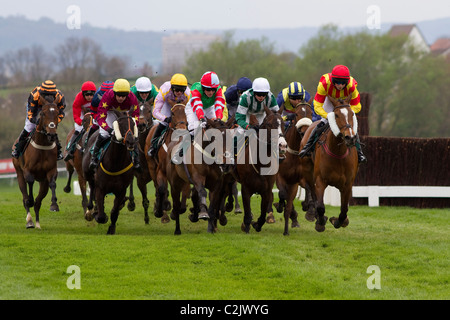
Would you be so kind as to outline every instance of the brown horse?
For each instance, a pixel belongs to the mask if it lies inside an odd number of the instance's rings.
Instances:
[[[258,233],[266,221],[266,213],[272,208],[273,196],[272,189],[275,182],[278,167],[279,155],[285,154],[287,148],[287,144],[284,135],[284,125],[280,113],[275,113],[265,107],[266,116],[258,132],[255,137],[253,130],[248,130],[254,134],[249,136],[249,142],[244,149],[238,141],[238,150],[236,170],[236,179],[241,185],[242,200],[244,208],[244,220],[241,228],[244,232],[249,233],[251,224]],[[260,216],[256,222],[252,222],[252,216],[250,204],[251,196],[256,193],[261,194],[261,212]],[[259,143],[258,155],[255,155],[256,147]],[[268,150],[270,157],[263,153]],[[267,159],[262,158],[269,158],[270,162],[269,165]],[[273,168],[274,163],[278,164]],[[263,149],[265,144],[266,150]]]
[[[112,193],[115,195],[114,204],[111,210],[111,222],[107,234],[115,234],[116,224],[120,210],[124,206],[126,199],[126,191],[134,176],[133,169],[132,153],[137,142],[138,131],[134,119],[126,112],[114,111],[116,118],[114,122],[114,133],[111,137],[109,145],[103,153],[99,166],[94,172],[90,172],[89,165],[91,156],[91,152],[85,152],[83,159],[83,172],[88,181],[90,189],[90,194],[88,207],[89,211],[85,213],[85,218],[89,221],[94,218],[99,223],[104,224],[109,220],[105,213],[104,202],[105,194]],[[94,144],[99,131],[96,131],[89,140],[88,145],[89,150]],[[98,211],[93,211],[94,205],[94,200]]]
[[[348,209],[348,205],[352,190],[352,186],[358,170],[358,166],[357,151],[355,146],[357,130],[357,119],[349,104],[351,96],[345,101],[328,96],[334,107],[334,111],[328,114],[329,128],[316,144],[315,151],[312,158],[304,158],[306,161],[302,167],[304,176],[308,185],[312,187],[313,196],[316,200],[317,219],[316,224],[316,230],[320,232],[324,231],[327,218],[325,215],[325,206],[323,200],[325,188],[330,185],[335,187],[340,191],[341,197],[341,206],[339,218],[334,217],[330,218],[330,222],[337,228],[347,226],[349,222],[347,215]],[[302,141],[301,148],[305,145],[313,128],[318,123],[314,123],[307,131]]]
[[[285,135],[288,146],[287,150],[286,157],[280,164],[276,179],[276,184],[279,191],[279,203],[274,204],[279,213],[284,211],[285,224],[284,235],[289,235],[289,217],[292,221],[292,227],[300,227],[297,218],[297,213],[294,208],[293,204],[298,188],[299,184],[305,187],[306,184],[301,173],[301,158],[298,157],[301,141],[307,129],[312,123],[312,112],[311,105],[312,99],[308,102],[302,102],[297,105],[295,109],[295,118],[288,126]],[[308,213],[315,219],[315,207],[310,192],[307,192],[304,204],[307,204]]]
[[[167,175],[171,188],[173,203],[173,215],[176,221],[176,225],[175,234],[181,234],[179,219],[179,215],[184,208],[179,200],[181,192],[185,192],[192,183],[192,201],[194,205],[194,212],[188,217],[192,222],[196,222],[200,219],[208,219],[208,226],[207,230],[210,234],[216,232],[217,221],[223,198],[223,183],[224,171],[223,166],[226,166],[228,161],[233,161],[231,153],[226,153],[226,133],[228,129],[228,125],[220,121],[214,121],[208,118],[206,128],[196,130],[196,134],[191,144],[191,137],[187,131],[185,136],[179,138],[184,140],[179,145],[178,141],[170,145],[168,151],[172,160],[167,162]],[[207,188],[210,192],[209,196],[210,204],[208,208],[207,204]],[[178,156],[180,148],[184,148],[182,157]]]
[[[166,175],[166,165],[168,160],[168,146],[172,139],[172,134],[177,130],[184,131],[187,127],[187,123],[184,104],[178,103],[171,108],[171,114],[172,120],[163,138],[164,140],[162,147],[160,147],[155,157],[148,156],[148,151],[151,147],[153,136],[157,126],[154,126],[150,131],[146,138],[145,145],[144,154],[148,168],[149,173],[154,183],[156,194],[156,199],[154,209],[154,214],[157,218],[161,218],[161,222],[166,223],[170,221],[169,217],[165,211],[170,210],[171,205],[168,199],[168,183]],[[183,193],[184,196],[183,203],[185,203],[188,196],[189,191]],[[183,212],[185,211],[185,206]]]
[[[55,104],[47,101],[41,97],[39,103],[43,106],[38,116],[36,129],[32,135],[28,146],[23,153],[18,159],[12,159],[16,172],[20,190],[23,196],[23,204],[27,213],[26,222],[27,220],[26,228],[35,228],[30,212],[30,208],[34,207],[36,222],[36,227],[40,229],[39,213],[42,202],[50,188],[52,192],[51,206],[50,211],[59,211],[56,195],[57,163],[57,149],[56,144],[59,109]],[[33,183],[38,180],[40,187],[36,200],[33,196]]]
[[[140,163],[144,164],[138,172],[136,169],[134,173],[137,180],[137,185],[141,193],[142,197],[142,205],[144,209],[144,218],[145,224],[149,224],[149,218],[148,214],[149,202],[147,195],[147,185],[152,179],[147,165],[145,165],[146,161],[145,151],[145,146],[147,137],[153,125],[152,112],[153,104],[146,102],[141,105],[140,109],[140,113],[138,125],[138,136]],[[135,211],[135,206],[133,190],[133,182],[131,182],[129,192],[128,203],[127,207],[129,211]]]
[[[78,180],[82,198],[83,213],[85,213],[87,210],[88,199],[86,195],[86,180],[83,174],[82,166],[82,162],[84,150],[84,147],[91,133],[90,129],[92,128],[93,120],[93,116],[92,112],[88,112],[83,115],[82,125],[85,132],[80,138],[77,143],[73,158],[65,162],[66,169],[69,175],[67,183],[63,190],[67,193],[71,193],[71,186],[72,176],[75,170],[76,170],[78,176]],[[66,140],[66,146],[70,141],[76,129],[72,129],[69,133]]]

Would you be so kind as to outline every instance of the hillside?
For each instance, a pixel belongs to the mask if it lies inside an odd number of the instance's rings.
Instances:
[[[28,47],[34,44],[39,44],[50,50],[70,37],[88,37],[94,39],[102,48],[105,53],[125,57],[130,61],[130,68],[139,68],[146,62],[156,70],[160,69],[162,58],[162,38],[178,31],[189,32],[196,32],[192,30],[168,30],[159,32],[141,31],[124,31],[116,29],[108,29],[93,27],[85,23],[80,30],[69,30],[65,24],[55,22],[47,18],[43,18],[38,21],[32,21],[20,16],[4,18],[0,16],[0,57],[8,51]],[[280,29],[234,29],[234,40],[239,41],[249,39],[260,39],[264,37],[274,44],[278,51],[289,51],[297,53],[300,47],[316,34],[319,28],[313,27],[301,27],[303,28]],[[450,36],[450,18],[419,22],[417,24],[428,43],[432,44],[437,38],[444,36]],[[364,26],[359,28],[346,28],[342,31],[348,33],[364,30]],[[380,30],[375,32],[387,32],[393,24],[383,24]],[[208,30],[208,33],[223,34],[224,30]]]

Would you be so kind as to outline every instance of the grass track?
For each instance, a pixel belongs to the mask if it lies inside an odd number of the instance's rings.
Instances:
[[[137,197],[137,209],[131,213],[125,208],[121,211],[115,236],[106,236],[107,226],[85,221],[81,213],[80,197],[62,192],[66,180],[62,177],[58,182],[58,200],[61,212],[56,213],[48,212],[51,195],[47,195],[41,210],[41,229],[25,230],[25,214],[17,184],[10,186],[3,181],[0,185],[1,216],[0,225],[0,299],[196,299],[200,300],[217,299],[295,300],[300,299],[450,299],[449,281],[450,277],[449,259],[450,209],[430,209],[349,207],[350,226],[336,230],[328,223],[325,233],[316,233],[314,224],[300,218],[301,228],[291,230],[291,236],[283,236],[283,223],[281,214],[276,213],[277,223],[264,226],[262,232],[245,234],[240,230],[243,214],[228,213],[228,224],[213,235],[206,233],[206,222],[191,223],[185,213],[181,218],[181,236],[173,236],[174,222],[164,225],[152,215],[149,226],[144,224],[140,193]],[[366,283],[368,278],[367,267],[377,264],[381,271],[381,290],[368,290]],[[70,265],[79,265],[81,273],[81,290],[69,290],[65,284],[70,275],[66,271]],[[327,207],[328,217],[338,214],[338,207]],[[259,198],[255,196],[252,202],[254,213],[258,210]],[[110,211],[112,200],[110,195],[106,207]],[[154,194],[151,188],[149,194],[153,204]]]

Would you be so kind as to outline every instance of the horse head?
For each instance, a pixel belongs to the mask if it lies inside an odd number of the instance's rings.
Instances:
[[[328,120],[330,128],[335,136],[344,140],[345,144],[349,147],[354,146],[356,142],[356,137],[358,125],[357,119],[355,114],[351,108],[350,104],[351,96],[344,100],[342,99],[338,99],[328,96],[329,100],[330,100],[334,107],[333,112],[328,113]]]
[[[82,122],[81,124],[85,131],[86,131],[92,126],[93,122],[93,113],[91,112],[86,112],[83,117]]]
[[[42,105],[41,111],[39,112],[37,122],[36,131],[45,135],[50,142],[54,142],[57,137],[57,128],[59,120],[59,110],[58,106],[54,103],[47,100],[41,97],[40,102]]]
[[[153,126],[152,112],[152,108],[153,106],[147,101],[140,105],[140,112],[138,124],[138,130],[140,133],[144,133],[148,130]]]
[[[279,154],[282,156],[286,154],[287,150],[287,142],[284,136],[284,124],[280,112],[274,112],[266,106],[264,107],[266,114],[266,116],[260,128],[263,129],[268,129],[268,135],[271,140],[276,138],[271,137],[271,133],[272,129],[277,129],[277,137],[276,137],[278,145],[279,150]]]
[[[308,128],[312,123],[312,117],[313,111],[312,113],[311,104],[313,99],[311,96],[311,98],[308,102],[304,101],[301,102],[295,106],[295,113],[296,117],[295,119],[296,123],[295,126],[297,130],[301,137],[303,137],[305,133]]]
[[[172,127],[172,129],[176,130],[180,129],[187,130],[187,118],[185,112],[185,105],[180,103],[174,105],[171,109],[171,116],[172,118],[170,126]]]
[[[114,134],[115,142],[119,143],[123,143],[129,151],[134,150],[135,145],[138,134],[138,129],[134,119],[130,116],[128,112],[124,112],[114,111],[116,115],[117,119],[113,121]]]

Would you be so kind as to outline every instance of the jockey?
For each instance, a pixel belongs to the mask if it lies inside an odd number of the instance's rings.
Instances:
[[[131,114],[137,124],[139,116],[138,102],[136,97],[130,90],[130,85],[128,81],[124,79],[117,79],[114,84],[113,89],[105,92],[101,100],[96,118],[100,128],[99,134],[95,143],[92,157],[89,166],[91,170],[94,170],[99,164],[98,154],[100,149],[109,138],[113,131],[112,124],[116,119],[116,117],[112,110],[125,111],[133,112]],[[135,144],[135,149],[133,153],[133,164],[136,169],[140,169],[139,159],[138,144]]]
[[[278,112],[279,107],[274,96],[270,90],[270,84],[266,78],[256,78],[252,84],[252,88],[246,91],[241,95],[239,105],[236,112],[236,121],[239,126],[238,133],[243,134],[245,130],[253,128],[253,129],[258,130],[266,115],[264,108],[266,106],[274,112]],[[249,123],[251,113],[255,115],[259,123],[260,124],[251,126]]]
[[[49,80],[45,80],[40,86],[35,87],[29,96],[27,106],[27,117],[25,121],[25,125],[19,137],[19,139],[12,153],[12,157],[17,158],[21,155],[26,144],[30,132],[34,130],[36,126],[36,119],[42,107],[39,101],[41,96],[46,100],[55,103],[59,109],[58,122],[61,122],[65,115],[64,110],[66,106],[65,102],[65,98],[61,91],[57,88],[53,81]],[[58,156],[57,160],[62,160],[63,156],[61,151],[61,147],[58,136],[56,142],[58,152]]]
[[[111,89],[113,89],[114,83],[115,82],[109,81],[104,81],[101,86],[96,92],[91,102],[91,110],[96,114],[99,105],[104,93]]]
[[[165,82],[160,88],[160,90],[155,100],[153,116],[159,124],[153,136],[150,148],[148,152],[148,156],[154,156],[156,151],[155,145],[157,140],[159,139],[163,131],[169,124],[171,120],[171,108],[176,104],[182,104],[186,105],[189,99],[191,92],[188,86],[187,78],[182,74],[177,73],[173,75],[170,81]]]
[[[229,113],[229,117],[231,117],[236,114],[236,110],[239,104],[239,100],[243,92],[244,92],[252,87],[252,82],[249,78],[245,77],[241,77],[237,82],[235,85],[231,85],[225,92],[225,96],[227,108]]]
[[[206,126],[206,118],[213,119],[223,119],[223,111],[225,107],[225,99],[222,92],[222,89],[219,83],[219,78],[215,72],[208,71],[201,76],[201,81],[193,84],[191,88],[191,97],[185,108],[188,124],[188,129],[193,136],[195,130],[199,125],[204,129]]]
[[[136,80],[136,81],[135,85],[131,88],[131,92],[133,92],[133,93],[141,104],[148,102],[152,105],[153,105],[155,99],[158,94],[159,90],[158,89],[151,81],[148,77],[141,77]]]
[[[285,107],[282,114],[283,118],[290,120],[295,119],[295,109],[296,105],[302,102],[308,102],[311,97],[309,93],[304,89],[303,85],[299,82],[291,82],[288,87],[280,91],[277,97],[277,102],[280,108]],[[312,120],[313,122],[322,118],[314,112],[313,104],[311,105],[312,113]]]
[[[89,112],[91,107],[91,102],[97,89],[95,85],[92,81],[88,81],[82,84],[81,90],[76,96],[72,107],[74,122],[75,130],[70,141],[67,146],[68,152],[64,160],[65,161],[72,159],[75,151],[75,142],[77,141],[78,137],[83,135],[85,131],[82,125],[83,118],[85,113]]]
[[[342,99],[348,98],[351,95],[350,106],[356,115],[361,109],[360,96],[357,87],[357,82],[350,74],[348,67],[341,65],[337,65],[333,68],[331,73],[324,74],[321,78],[318,85],[317,92],[314,99],[314,109],[317,114],[322,117],[321,121],[314,129],[311,133],[309,139],[304,147],[300,152],[299,156],[302,157],[309,155],[313,149],[316,140],[325,130],[328,126],[327,114],[333,111],[333,106],[327,97],[327,95]],[[358,163],[365,162],[368,161],[362,152],[358,134],[357,139],[356,146],[358,154]]]

